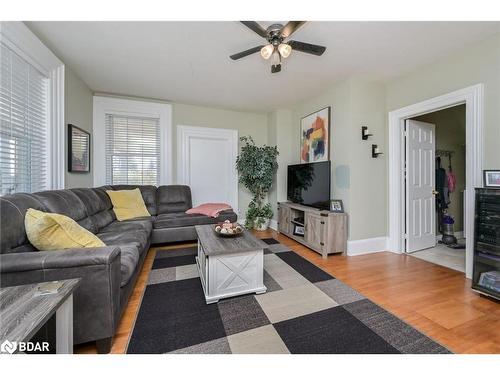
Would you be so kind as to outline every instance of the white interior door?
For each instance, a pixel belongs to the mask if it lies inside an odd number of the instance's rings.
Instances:
[[[435,125],[418,121],[410,120],[406,120],[406,241],[406,252],[411,252],[436,246],[435,223],[435,199],[434,195],[435,187]]]
[[[177,127],[177,152],[178,160],[177,179],[178,183],[191,186],[193,205],[195,206],[204,203],[229,203],[237,213],[238,211],[238,178],[235,165],[238,149],[238,130],[188,126],[181,125]]]

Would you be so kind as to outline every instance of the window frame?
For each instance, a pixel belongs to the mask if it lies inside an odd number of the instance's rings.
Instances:
[[[65,66],[40,40],[23,22],[17,21],[8,22],[4,21],[0,23],[0,41],[38,70],[48,78],[47,119],[47,169],[46,190],[65,189],[65,140],[64,131],[65,115],[64,111],[65,99]]]
[[[172,157],[172,109],[171,105],[167,103],[144,101],[126,98],[121,98],[95,95],[93,98],[93,123],[94,145],[93,149],[94,171],[94,186],[101,186],[106,185],[106,129],[105,120],[106,114],[128,116],[151,118],[158,118],[160,129],[160,162],[159,185],[167,185],[172,183],[173,162]]]

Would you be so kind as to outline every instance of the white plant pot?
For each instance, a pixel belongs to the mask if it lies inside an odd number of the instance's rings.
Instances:
[[[260,231],[264,231],[268,229],[270,221],[270,219],[264,219],[264,222],[262,224],[258,225],[256,224],[254,227],[255,230]],[[260,218],[257,218],[257,222],[259,219]]]

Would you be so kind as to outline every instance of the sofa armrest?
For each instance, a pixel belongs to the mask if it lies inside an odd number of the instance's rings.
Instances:
[[[81,282],[75,291],[73,297],[74,325],[74,340],[75,344],[112,337],[118,324],[121,310],[120,302],[121,266],[121,252],[119,247],[113,246],[108,247],[71,249],[37,252],[31,252],[0,255],[0,283],[2,287],[58,280],[80,278]]]
[[[45,251],[5,254],[0,255],[0,273],[19,272],[37,270],[52,269],[74,267],[82,267],[96,265],[104,265],[112,263],[120,254],[120,249],[115,246],[106,246],[108,247],[67,249],[63,250]]]

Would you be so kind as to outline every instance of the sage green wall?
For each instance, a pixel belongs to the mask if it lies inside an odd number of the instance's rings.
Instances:
[[[65,141],[66,145],[65,150],[65,160],[68,160],[67,154],[68,150],[67,139],[67,124],[73,124],[83,129],[92,134],[93,118],[93,93],[85,83],[66,65],[65,70]],[[93,170],[92,149],[91,151],[91,164],[90,173],[69,173],[66,165],[65,180],[65,184],[66,188],[83,187],[93,187]],[[93,143],[91,139],[91,148]]]
[[[450,203],[448,210],[455,220],[454,231],[463,231],[463,191],[465,188],[465,176],[466,168],[465,164],[466,158],[465,148],[466,132],[465,104],[434,112],[413,118],[415,120],[435,124],[435,134],[436,150],[446,150],[453,151],[452,162],[453,171],[456,177],[456,188],[454,192],[450,193]],[[442,167],[448,169],[449,162],[447,157],[442,157]]]
[[[479,43],[469,46],[438,61],[391,82],[387,86],[387,111],[393,110],[456,90],[480,83],[484,83],[484,169],[491,169],[500,168],[500,155],[498,151],[500,147],[500,33]]]
[[[330,143],[330,159],[332,163],[332,175],[331,198],[342,199],[346,211],[350,213],[350,201],[349,197],[350,181],[349,149],[351,113],[350,109],[351,103],[351,84],[350,79],[336,84],[326,91],[315,97],[294,105],[291,109],[292,113],[292,117],[291,128],[289,134],[293,139],[292,146],[294,163],[300,163],[300,126],[301,118],[311,113],[328,106],[331,106]]]
[[[387,125],[385,109],[385,88],[382,84],[354,78],[351,82],[351,111],[349,132],[349,159],[348,164],[350,168],[350,208],[349,212],[350,240],[357,240],[378,237],[385,237],[387,233],[388,209],[387,198],[388,183],[387,168]],[[361,139],[361,126],[368,126],[369,131],[374,135],[365,141]],[[372,144],[377,144],[384,154],[376,158],[372,158]]]
[[[277,112],[275,111],[267,114],[267,144],[270,146],[278,146],[277,137]],[[278,203],[277,194],[278,186],[277,188],[278,180],[277,173],[273,179],[273,185],[270,190],[268,195],[268,199],[274,214],[272,219],[277,220],[277,201]],[[278,160],[279,167],[280,165]]]
[[[258,145],[266,144],[268,139],[268,129],[267,125],[268,117],[267,113],[256,113],[235,111],[206,107],[176,103],[172,103],[172,118],[173,172],[174,181],[176,181],[177,153],[177,125],[233,129],[238,130],[239,136],[250,135]],[[241,184],[239,187],[239,206],[240,216],[242,217],[251,199],[251,195]]]
[[[279,161],[280,167],[278,173],[278,191],[282,180],[283,191],[276,196],[278,201],[286,200],[286,165],[300,162],[299,154],[300,146],[300,122],[302,117],[327,106],[331,106],[330,145],[330,157],[332,164],[332,176],[331,197],[343,200],[345,211],[349,213],[349,240],[386,236],[387,206],[387,178],[384,158],[372,159],[371,154],[371,144],[376,142],[383,151],[386,147],[385,114],[385,99],[384,86],[375,82],[352,78],[335,84],[326,91],[315,97],[299,103],[288,109],[290,114],[288,122],[283,122],[283,130],[277,138],[279,151],[290,150],[287,156]],[[369,141],[361,141],[361,128],[366,124],[374,135]],[[280,176],[280,170],[285,172]]]

